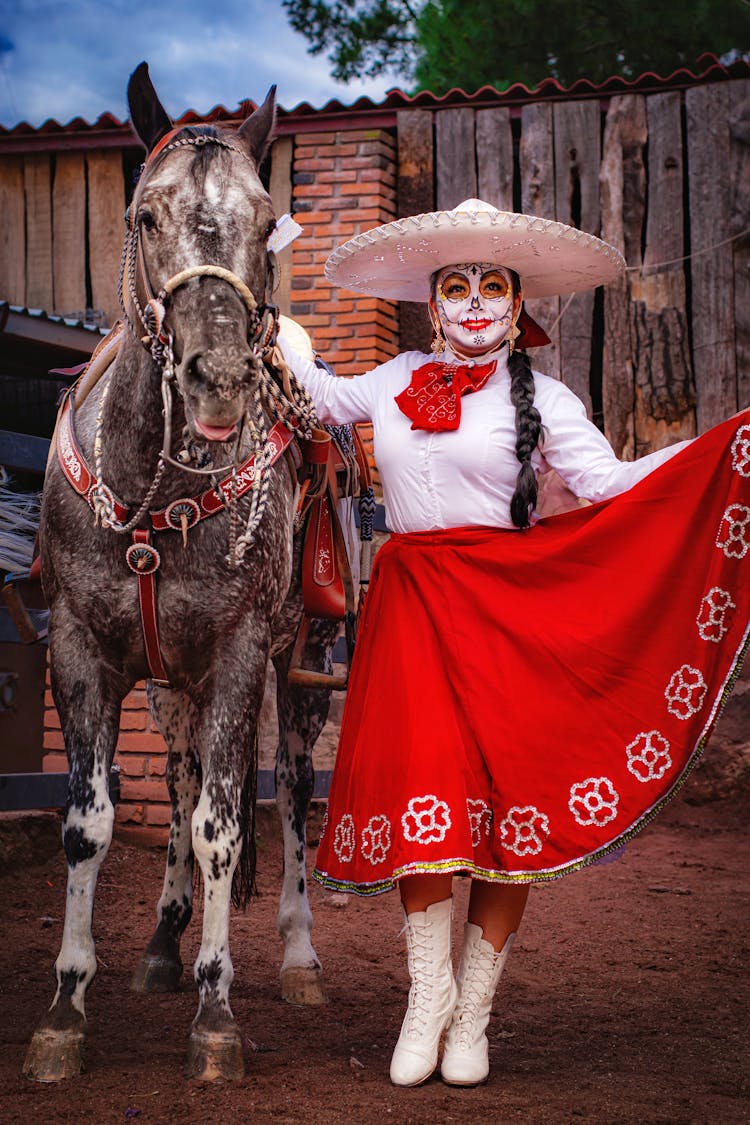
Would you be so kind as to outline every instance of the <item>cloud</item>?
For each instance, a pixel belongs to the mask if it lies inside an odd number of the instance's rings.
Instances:
[[[290,28],[279,0],[222,0],[221,5],[203,0],[163,0],[156,8],[145,0],[57,0],[18,0],[4,17],[4,29],[0,41],[0,124],[10,127],[22,120],[37,126],[50,117],[64,123],[78,115],[91,122],[107,111],[124,120],[128,116],[125,94],[128,76],[141,60],[148,60],[154,84],[168,112],[175,118],[190,108],[205,114],[218,103],[232,110],[243,100],[261,101],[271,83],[278,84],[278,103],[289,110],[303,100],[318,107],[335,97],[348,104],[364,93],[379,101],[393,81],[375,80],[344,85],[331,80],[325,58],[309,56],[305,39]]]

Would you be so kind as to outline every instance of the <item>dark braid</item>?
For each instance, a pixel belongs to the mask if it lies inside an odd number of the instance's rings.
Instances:
[[[521,351],[515,351],[509,358],[509,369],[511,381],[510,390],[511,401],[515,409],[516,433],[516,455],[521,465],[510,507],[512,521],[519,529],[530,526],[530,514],[534,509],[537,498],[537,478],[531,463],[532,453],[537,446],[541,435],[541,417],[534,405],[534,380],[528,355]]]

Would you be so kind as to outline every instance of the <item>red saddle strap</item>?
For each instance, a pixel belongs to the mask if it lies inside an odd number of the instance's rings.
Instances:
[[[159,636],[155,576],[160,564],[159,552],[152,546],[150,532],[145,529],[133,531],[133,541],[126,554],[127,563],[137,576],[139,604],[144,642],[150,677],[160,686],[170,687],[170,683],[163,661]]]

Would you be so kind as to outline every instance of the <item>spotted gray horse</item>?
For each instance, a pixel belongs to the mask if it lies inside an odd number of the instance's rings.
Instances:
[[[245,896],[254,874],[253,824],[257,726],[269,658],[276,667],[280,729],[275,781],[284,834],[284,877],[278,921],[285,946],[281,990],[289,1001],[321,1003],[320,965],[310,940],[311,919],[305,884],[305,821],[313,783],[311,750],[327,716],[328,692],[289,684],[286,675],[301,608],[298,537],[293,535],[296,478],[284,455],[272,463],[274,420],[280,433],[314,420],[311,404],[299,387],[285,398],[262,363],[274,326],[267,245],[276,217],[257,170],[271,139],[275,91],[234,133],[203,125],[174,130],[141,63],[128,86],[131,119],[149,154],[129,209],[121,285],[126,326],[115,361],[61,431],[45,485],[41,524],[43,582],[50,609],[50,676],[70,764],[70,788],[63,829],[68,879],[63,942],[55,966],[57,991],[29,1046],[24,1073],[50,1082],[79,1073],[83,1059],[85,994],[97,968],[91,917],[98,871],[110,844],[115,814],[108,790],[122,700],[138,679],[149,678],[149,702],[168,747],[168,782],[172,811],[166,870],[154,934],[135,973],[134,987],[146,992],[174,990],[181,976],[180,940],[192,913],[193,859],[197,857],[204,885],[202,939],[194,970],[200,996],[188,1046],[188,1075],[204,1079],[242,1077],[242,1040],[230,1007],[229,917],[232,894]],[[136,588],[157,568],[159,646],[149,663]],[[194,488],[212,489],[228,465],[221,506],[211,518],[197,518]],[[321,623],[309,643],[305,662],[322,669],[330,658],[332,627]],[[162,512],[163,533],[144,534],[158,525],[153,511]],[[256,471],[238,471],[254,452]],[[239,483],[247,478],[254,484],[244,495]],[[88,490],[77,487],[89,472]]]

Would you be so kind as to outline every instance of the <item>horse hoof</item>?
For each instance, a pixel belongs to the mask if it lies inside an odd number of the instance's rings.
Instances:
[[[23,1067],[24,1076],[37,1082],[50,1083],[79,1076],[83,1068],[83,1050],[84,1036],[82,1031],[73,1029],[58,1030],[50,1028],[40,1028],[35,1031],[28,1049]]]
[[[281,985],[282,999],[289,1003],[298,1005],[311,1006],[324,1005],[327,1001],[321,982],[321,970],[314,968],[301,968],[295,967],[281,971]]]
[[[130,984],[131,990],[140,993],[159,993],[174,992],[178,990],[183,967],[181,963],[162,956],[145,954],[134,971]]]
[[[245,1076],[241,1036],[238,1028],[234,1027],[226,1031],[206,1031],[195,1028],[191,1031],[186,1068],[186,1078],[209,1082],[220,1080],[239,1081]]]

